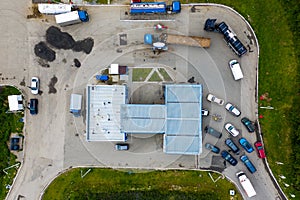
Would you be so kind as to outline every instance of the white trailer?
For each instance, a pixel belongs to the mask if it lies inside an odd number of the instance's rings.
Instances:
[[[245,173],[241,171],[236,174],[237,178],[238,176],[239,181],[248,197],[252,197],[256,195],[256,191],[255,191],[253,186],[250,181],[247,177]]]
[[[64,13],[71,12],[72,9],[72,5],[70,4],[38,4],[38,9],[40,13],[45,14],[59,14]]]
[[[82,95],[76,94],[71,94],[70,101],[70,112],[75,116],[80,116],[82,101]]]
[[[87,12],[82,10],[78,10],[80,11],[74,11],[66,13],[55,15],[56,23],[60,25],[61,26],[65,26],[74,24],[82,22],[86,22],[90,20],[89,19]]]

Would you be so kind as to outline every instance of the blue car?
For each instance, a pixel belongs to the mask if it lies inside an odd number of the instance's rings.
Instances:
[[[239,142],[244,149],[249,153],[253,152],[254,150],[254,149],[250,143],[244,138],[241,138],[239,141]]]
[[[237,165],[238,161],[230,154],[225,150],[224,150],[221,152],[221,156],[232,165],[234,166]]]
[[[218,154],[220,151],[221,150],[217,147],[209,143],[206,143],[205,146],[206,149],[210,150],[215,153]]]
[[[250,161],[246,155],[244,155],[240,157],[241,160],[245,165],[250,172],[253,173],[257,171],[255,167],[251,161]]]
[[[234,142],[229,138],[225,140],[225,143],[232,151],[234,153],[237,155],[239,155],[240,151],[240,150]]]

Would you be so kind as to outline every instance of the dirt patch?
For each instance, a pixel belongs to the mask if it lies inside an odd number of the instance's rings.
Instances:
[[[27,15],[27,19],[36,18],[42,18],[42,14],[38,11],[38,5],[37,4],[33,4],[31,8],[32,12],[32,14]]]
[[[39,65],[45,68],[49,68],[51,66],[47,63],[48,62],[42,59],[39,59],[38,62]]]
[[[54,51],[48,47],[46,43],[45,42],[41,42],[36,45],[35,46],[34,51],[36,55],[37,56],[41,58],[50,62],[54,61],[56,57],[56,55],[55,51]]]
[[[20,83],[21,86],[25,86],[26,85],[25,81],[25,77],[23,77],[22,81]]]
[[[162,86],[155,83],[148,83],[144,84],[141,84],[133,93],[130,97],[130,103],[133,104],[164,104],[164,94]]]
[[[55,87],[55,83],[56,84],[58,80],[56,76],[54,75],[51,79],[49,85],[48,84],[49,90],[49,92],[47,93],[51,94],[51,93],[55,94],[57,91]]]

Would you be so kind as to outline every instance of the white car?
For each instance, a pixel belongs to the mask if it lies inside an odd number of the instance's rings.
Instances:
[[[230,123],[226,123],[225,126],[226,131],[227,131],[234,137],[238,136],[239,135],[239,131]]]
[[[208,116],[209,115],[209,111],[206,109],[202,109],[201,112],[202,116]]]
[[[39,79],[36,77],[32,77],[31,82],[31,87],[30,85],[31,91],[31,93],[36,95],[37,94],[39,93]]]
[[[227,110],[232,114],[236,116],[240,116],[241,112],[236,108],[237,107],[230,103],[227,103],[225,107],[226,109]]]
[[[237,60],[232,60],[230,61],[229,62],[229,66],[232,72],[234,79],[235,80],[239,80],[243,78],[243,74],[239,63]]]
[[[220,105],[223,105],[224,104],[224,100],[219,98],[218,98],[212,94],[208,94],[207,96],[207,100],[211,102],[214,102]]]

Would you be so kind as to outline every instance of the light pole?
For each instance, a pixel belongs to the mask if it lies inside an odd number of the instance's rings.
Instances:
[[[275,108],[271,106],[265,106],[267,107],[262,106],[259,108],[264,109],[273,110]]]

